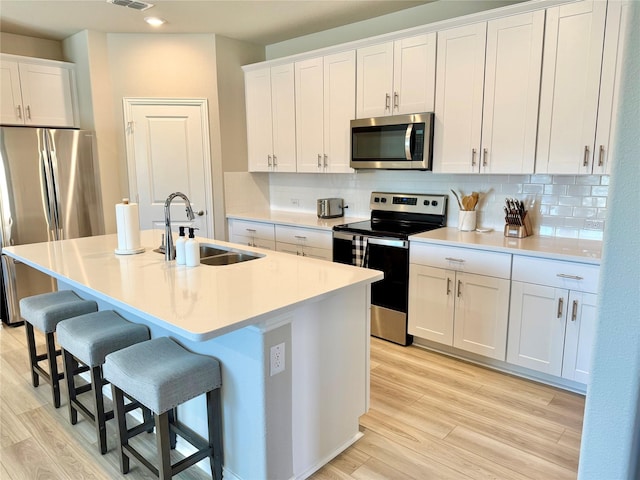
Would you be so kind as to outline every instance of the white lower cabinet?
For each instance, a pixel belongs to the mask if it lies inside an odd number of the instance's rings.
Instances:
[[[513,364],[583,383],[588,384],[592,349],[595,336],[596,300],[599,266],[520,256],[514,256],[509,325],[507,361]]]
[[[275,250],[275,236],[274,225],[271,223],[257,222],[234,219],[229,219],[229,241],[233,243],[237,243],[249,246],[267,249],[271,250]]]
[[[463,248],[431,245],[412,245],[410,252],[409,305],[409,333],[415,336],[447,345],[480,355],[504,361],[506,353],[510,282],[511,255]]]
[[[277,225],[275,226],[276,242],[276,250],[297,255],[332,261],[332,231],[322,231],[315,229]]]

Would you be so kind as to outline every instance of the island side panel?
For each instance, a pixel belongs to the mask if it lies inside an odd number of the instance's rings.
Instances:
[[[294,478],[304,478],[323,465],[360,438],[359,418],[368,409],[369,379],[369,329],[370,285],[346,288],[322,301],[304,306],[296,314],[292,326],[292,358],[293,442]]]

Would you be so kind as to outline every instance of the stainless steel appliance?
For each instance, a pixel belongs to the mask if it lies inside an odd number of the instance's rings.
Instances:
[[[95,142],[94,132],[79,130],[24,127],[0,127],[0,254],[3,248],[9,246],[104,234],[104,225],[97,167],[94,160]],[[3,298],[7,311],[2,320],[6,323],[20,323],[18,300],[22,297],[55,290],[56,286],[49,277],[4,255],[0,255],[4,286]]]
[[[344,202],[342,198],[326,198],[322,199],[317,199],[317,214],[318,218],[335,218],[344,216]]]
[[[333,227],[333,261],[353,265],[384,271],[384,279],[373,284],[371,292],[371,334],[378,337],[403,345],[412,344],[412,336],[407,334],[408,310],[409,249],[408,236],[445,226],[448,197],[443,195],[411,194],[372,192],[370,201],[371,220],[340,225]]]
[[[432,166],[432,154],[434,113],[417,113],[416,114],[400,115],[351,120],[351,155],[350,166],[355,169],[408,169],[431,170]]]

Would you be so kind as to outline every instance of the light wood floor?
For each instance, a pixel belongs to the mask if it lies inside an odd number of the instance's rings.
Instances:
[[[576,479],[584,404],[584,397],[489,370],[414,347],[401,347],[372,338],[371,410],[360,419],[363,438],[315,474],[313,480],[444,479]],[[0,479],[100,479],[119,478],[113,421],[109,423],[109,452],[103,457],[97,451],[94,428],[83,419],[73,428],[67,420],[66,398],[61,409],[53,409],[48,384],[35,389],[30,385],[23,328],[6,328],[0,328]],[[175,478],[183,479],[205,479],[198,468],[191,468]],[[125,478],[133,480],[151,478],[132,463],[132,470]]]

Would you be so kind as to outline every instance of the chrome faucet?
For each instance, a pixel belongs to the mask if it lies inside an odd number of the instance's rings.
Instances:
[[[165,225],[165,260],[168,261],[175,259],[175,249],[174,247],[171,229],[170,206],[174,198],[179,197],[185,201],[186,207],[186,213],[189,220],[194,220],[195,216],[190,201],[186,195],[180,192],[174,192],[169,195],[165,201],[164,207]]]

